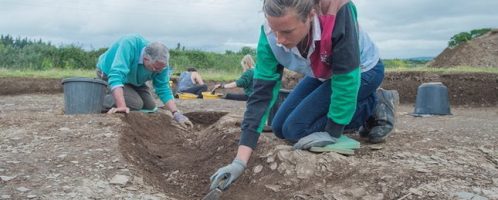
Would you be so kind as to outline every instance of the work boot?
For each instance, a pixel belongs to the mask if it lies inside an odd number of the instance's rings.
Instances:
[[[374,125],[374,121],[373,117],[369,117],[371,118],[368,118],[366,122],[364,122],[364,124],[360,127],[358,131],[359,131],[360,137],[367,138],[371,130]]]
[[[396,115],[396,109],[399,103],[399,93],[395,90],[385,90],[380,87],[377,91],[378,102],[374,109],[373,120],[373,125],[370,130],[368,134],[369,142],[374,143],[379,143],[384,142],[386,137],[391,133],[394,128]]]

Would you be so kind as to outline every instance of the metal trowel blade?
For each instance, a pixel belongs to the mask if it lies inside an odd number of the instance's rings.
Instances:
[[[221,196],[222,192],[223,191],[218,188],[214,188],[216,189],[211,190],[207,195],[202,198],[202,200],[219,200]]]

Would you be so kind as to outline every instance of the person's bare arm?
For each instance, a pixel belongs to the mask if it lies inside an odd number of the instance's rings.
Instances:
[[[112,95],[114,99],[116,104],[116,108],[112,108],[107,112],[110,113],[129,113],[130,110],[129,109],[126,105],[125,99],[124,96],[124,92],[123,87],[117,87],[112,91]]]
[[[175,102],[173,101],[175,100],[169,100],[169,101],[165,103],[165,107],[170,111],[172,112],[177,111],[178,111],[178,109]]]
[[[244,161],[247,166],[247,164],[248,162],[253,150],[250,147],[242,145],[239,145],[237,153],[236,158],[237,159]]]
[[[202,85],[204,84],[203,80],[201,76],[198,72],[192,72],[191,77],[192,75],[193,82],[197,84]]]
[[[225,84],[224,87],[225,88],[236,88],[237,86],[235,82],[230,82],[232,83]]]

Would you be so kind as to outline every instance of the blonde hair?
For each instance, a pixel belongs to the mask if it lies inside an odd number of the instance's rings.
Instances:
[[[298,16],[301,21],[305,22],[312,9],[319,3],[319,0],[265,0],[263,4],[263,12],[264,12],[266,16],[276,17],[280,17],[285,15],[289,8],[290,9],[295,9],[296,12]]]
[[[241,61],[241,64],[243,68],[243,71],[245,71],[254,67],[255,63],[251,55],[248,54],[244,56]]]

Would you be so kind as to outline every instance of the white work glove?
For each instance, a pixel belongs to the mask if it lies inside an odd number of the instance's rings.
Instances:
[[[211,190],[217,188],[224,190],[228,188],[232,182],[236,180],[244,171],[246,167],[246,165],[243,161],[238,159],[234,159],[232,163],[217,170],[217,172],[213,174],[210,178],[211,182],[210,188]]]
[[[174,120],[177,122],[184,128],[190,129],[193,128],[193,123],[185,116],[179,111],[175,111],[173,115]]]

